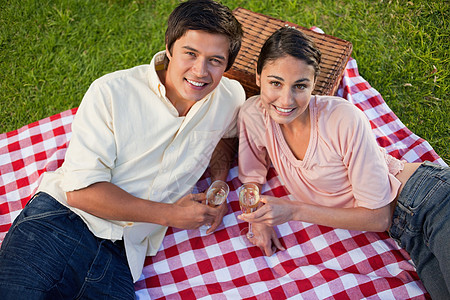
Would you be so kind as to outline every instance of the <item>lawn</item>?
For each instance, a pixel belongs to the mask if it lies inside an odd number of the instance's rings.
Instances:
[[[63,1],[5,0],[0,3],[0,133],[10,131],[32,122],[71,108],[78,106],[90,83],[97,78],[107,73],[141,64],[149,63],[154,53],[164,48],[164,33],[168,15],[178,2],[165,0],[152,1],[102,0],[95,1],[67,0]],[[242,7],[307,27],[318,26],[327,33],[352,42],[354,48],[352,56],[357,61],[361,75],[380,93],[391,108],[409,129],[429,142],[439,155],[450,165],[450,129],[449,30],[450,8],[449,1],[402,1],[388,0],[320,1],[306,0],[274,1],[251,1],[225,0],[221,2],[232,8]]]

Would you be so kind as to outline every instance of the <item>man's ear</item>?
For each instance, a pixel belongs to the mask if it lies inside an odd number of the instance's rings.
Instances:
[[[256,84],[259,88],[260,86],[260,75],[258,74],[256,74],[255,78],[256,76]]]
[[[171,60],[171,54],[168,48],[167,43],[166,46],[165,53],[168,59]]]

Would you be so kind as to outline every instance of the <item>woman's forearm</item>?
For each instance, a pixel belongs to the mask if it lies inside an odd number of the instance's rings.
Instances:
[[[381,208],[375,209],[370,209],[361,207],[353,208],[336,208],[320,206],[296,202],[297,208],[294,214],[294,220],[302,221],[337,228],[352,230],[365,231],[382,232],[387,230],[390,226],[391,218],[390,206],[389,204]]]

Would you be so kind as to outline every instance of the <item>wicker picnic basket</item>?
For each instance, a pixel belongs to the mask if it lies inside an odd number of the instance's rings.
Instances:
[[[266,39],[275,31],[281,27],[286,25],[294,27],[298,29],[310,37],[316,44],[322,54],[321,69],[313,94],[326,95],[334,95],[336,92],[345,67],[352,51],[352,43],[329,35],[317,33],[309,29],[305,28],[293,23],[280,20],[239,7],[232,11],[235,16],[242,25],[244,33],[241,49],[232,67],[225,74],[225,76],[240,81],[246,92],[247,98],[259,93],[259,89],[255,82],[256,62],[261,48]]]

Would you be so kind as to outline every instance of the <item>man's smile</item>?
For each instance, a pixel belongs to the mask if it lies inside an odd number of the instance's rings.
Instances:
[[[201,87],[206,85],[208,83],[194,81],[192,80],[186,79],[186,81],[192,85],[196,86],[197,87]]]

